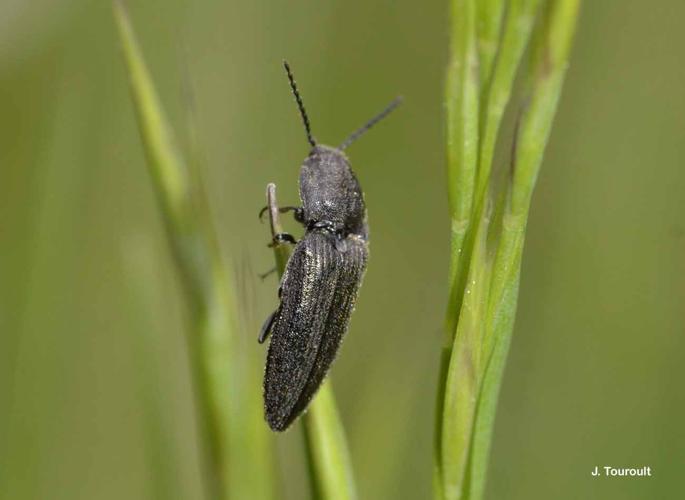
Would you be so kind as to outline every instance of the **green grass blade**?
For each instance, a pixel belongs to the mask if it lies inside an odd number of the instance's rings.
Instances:
[[[477,217],[484,204],[490,179],[498,134],[506,107],[510,99],[517,70],[525,50],[528,44],[541,0],[512,0],[509,5],[500,47],[497,56],[492,77],[492,81],[487,91],[487,97],[481,110],[482,124],[478,166],[475,193],[475,199],[474,210]]]
[[[528,80],[530,96],[530,104],[523,113],[514,171],[511,208],[513,216],[527,216],[531,197],[558,104],[566,71],[581,0],[550,0],[536,42],[533,52],[533,59]]]
[[[499,251],[494,265],[484,338],[482,347],[484,360],[482,384],[476,405],[476,413],[472,432],[468,478],[468,494],[463,497],[475,500],[483,496],[498,395],[512,334],[516,312],[521,256],[523,244],[524,230],[504,220]],[[498,298],[493,306],[493,296]]]
[[[478,153],[478,109],[479,93],[477,64],[476,9],[474,0],[451,0],[451,27],[452,35],[446,83],[447,129],[447,175],[451,230],[448,308],[445,323],[445,344],[442,351],[436,405],[434,444],[434,460],[433,481],[436,498],[442,498],[442,421],[445,386],[456,326],[456,319],[461,306],[463,288],[459,286],[467,270],[463,263],[463,251],[467,233],[469,229]]]
[[[326,500],[352,500],[357,498],[354,478],[349,451],[342,422],[338,413],[330,380],[323,383],[301,419],[303,423],[308,467],[314,497]],[[291,247],[287,244],[275,244],[274,253],[278,275],[282,276],[291,253]],[[282,232],[278,211],[269,211],[272,236]],[[268,184],[267,189],[267,206],[277,208],[276,189],[275,184]]]
[[[143,421],[144,437],[142,446],[150,473],[149,497],[158,500],[169,500],[183,498],[185,493],[179,463],[179,450],[163,404],[166,396],[162,368],[156,346],[158,339],[153,319],[159,311],[155,306],[155,298],[159,296],[154,277],[155,255],[151,246],[140,242],[128,242],[123,252],[123,267],[127,276],[128,293],[134,305],[134,311],[140,318],[143,325],[140,331],[131,331],[135,367],[138,372],[136,392],[138,393],[140,411]]]
[[[504,17],[505,5],[505,0],[482,0],[477,3],[477,30],[479,73],[479,81],[481,93],[481,106],[487,94],[487,90],[490,86],[492,72],[500,41],[501,33],[502,21]]]
[[[449,500],[466,498],[470,444],[481,380],[482,362],[480,347],[484,333],[484,325],[482,320],[486,312],[490,281],[491,264],[487,249],[487,238],[489,226],[489,217],[483,216],[476,230],[475,245],[472,254],[456,333],[445,384],[442,430],[441,453],[442,475],[442,498]]]
[[[452,0],[452,38],[446,83],[447,123],[447,176],[451,226],[450,293],[449,309],[459,311],[461,295],[457,285],[465,270],[461,264],[461,260],[465,237],[470,225],[478,155],[478,103],[479,97],[475,2],[471,0]],[[451,346],[456,325],[453,314],[448,314],[446,328],[446,346]]]
[[[502,228],[494,266],[486,323],[486,333],[483,343],[483,354],[487,357],[482,388],[479,398],[472,447],[472,457],[470,467],[470,498],[479,499],[483,497],[487,467],[498,396],[514,325],[522,256],[530,199],[534,188],[560,95],[578,15],[579,0],[552,0],[545,5],[544,14],[531,51],[533,59],[529,81],[531,95],[530,106],[523,112],[515,139],[516,143],[512,159],[514,174],[510,187],[509,203],[503,215]]]
[[[447,109],[447,129],[448,195],[452,222],[459,224],[468,221],[472,202],[474,179],[476,171],[478,144],[478,71],[475,9],[474,0],[452,0],[452,37],[446,85]]]
[[[436,460],[436,497],[443,499],[481,499],[484,493],[486,472],[498,395],[514,324],[526,223],[530,201],[561,90],[578,11],[579,0],[513,0],[508,4],[501,38],[495,54],[490,52],[501,26],[502,4],[494,0],[480,3],[477,10],[480,74],[480,123],[479,136],[467,138],[478,145],[475,186],[449,186],[450,208],[454,227],[455,214],[468,205],[472,211],[464,231],[457,240],[460,245],[455,259],[455,230],[451,233],[453,241],[447,326],[455,326],[453,347],[443,352],[440,385],[443,401],[438,403],[436,431],[438,456]],[[527,107],[521,115],[512,158],[512,174],[491,221],[487,213],[492,189],[491,170],[501,124],[512,93],[517,71],[535,28],[536,34],[531,49],[533,63],[529,66]],[[455,168],[454,157],[462,161],[455,163],[463,168],[466,145],[453,143],[454,136],[464,140],[465,135],[449,135],[450,130],[464,131],[475,118],[464,116],[464,89],[454,95],[448,84],[448,162],[449,182],[474,182]],[[467,2],[452,2],[460,10],[452,34],[452,56],[459,59],[456,64],[451,60],[448,69],[448,82],[467,84],[458,70],[468,58],[467,50],[474,5]],[[453,196],[464,196],[464,200],[454,203]],[[453,108],[462,114],[449,114]]]
[[[303,417],[305,435],[308,453],[308,464],[311,472],[313,490],[316,498],[331,500],[349,500],[357,498],[350,457],[342,424],[337,409],[330,380],[323,384],[307,412]]]
[[[181,223],[188,197],[186,173],[165,118],[150,76],[138,46],[136,38],[126,12],[120,1],[114,1],[114,11],[128,73],[139,124],[144,141],[146,155],[157,190],[168,217],[176,223]]]
[[[126,12],[121,2],[114,1],[114,12],[145,153],[176,264],[182,279],[182,287],[189,306],[189,318],[187,341],[197,402],[196,407],[203,444],[207,489],[213,498],[272,498],[271,463],[267,431],[261,419],[254,417],[262,411],[252,403],[240,386],[249,381],[237,378],[238,357],[233,344],[237,321],[235,299],[230,285],[232,281],[221,263],[207,204],[198,173],[191,171],[180,153],[164,114]]]

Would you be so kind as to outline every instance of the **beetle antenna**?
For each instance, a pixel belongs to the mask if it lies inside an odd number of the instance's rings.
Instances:
[[[310,122],[306,113],[302,99],[299,92],[288,62],[284,60],[283,64],[287,74],[292,91],[297,103],[305,128],[307,136],[307,140],[312,147],[316,147],[316,142],[311,132]]]
[[[337,148],[342,151],[350,145],[373,126],[384,118],[396,108],[402,102],[403,98],[398,96],[382,111],[353,133]]]

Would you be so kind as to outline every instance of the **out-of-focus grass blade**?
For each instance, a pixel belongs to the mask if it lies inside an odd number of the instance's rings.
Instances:
[[[122,2],[114,1],[114,11],[129,77],[143,144],[175,260],[179,269],[190,312],[187,343],[191,358],[198,412],[206,459],[205,468],[209,493],[215,498],[247,498],[262,499],[272,497],[271,460],[266,446],[245,447],[245,440],[240,436],[254,436],[258,443],[268,442],[267,430],[262,421],[253,419],[256,411],[248,407],[249,399],[238,389],[243,380],[236,380],[237,355],[233,340],[237,327],[235,299],[227,273],[221,263],[203,189],[195,184],[199,181],[199,175],[192,175],[178,149],[166,120]]]
[[[154,305],[158,290],[154,281],[154,254],[150,245],[144,245],[148,242],[130,242],[123,250],[123,266],[126,273],[130,296],[134,304],[134,310],[139,313],[142,324],[141,332],[132,332],[135,365],[138,372],[136,379],[144,430],[144,450],[150,470],[150,496],[158,500],[182,499],[185,494],[179,471],[178,452],[172,431],[164,413],[164,389],[161,375],[161,364],[154,346],[157,341],[153,318],[155,314],[161,312]]]
[[[256,366],[246,349],[232,355],[228,384],[215,388],[227,400],[226,407],[230,407],[231,413],[227,417],[232,424],[228,426],[229,455],[228,486],[231,498],[271,498],[274,488],[272,474],[273,439],[264,421],[260,387],[262,370],[261,366]],[[220,251],[214,230],[211,224],[211,212],[204,182],[204,173],[207,167],[207,160],[201,142],[202,137],[198,128],[195,93],[187,56],[184,60],[183,86],[188,164],[189,176],[196,209],[199,215],[199,220],[207,226],[204,232],[217,262]],[[231,309],[238,313],[235,317],[241,320],[232,322],[235,331],[248,332],[248,339],[254,341],[254,332],[259,331],[246,319],[249,305],[244,302],[236,301]],[[230,282],[236,284],[232,287],[244,299],[247,291],[233,273]],[[205,355],[217,357],[214,366],[229,368],[223,361],[221,352],[215,353],[210,352]],[[222,378],[214,377],[218,382]]]
[[[313,496],[325,500],[351,500],[357,498],[353,471],[344,429],[336,406],[330,379],[323,383],[301,419],[303,423],[308,467]],[[278,275],[282,277],[292,248],[287,244],[275,244],[274,253]],[[278,211],[269,210],[272,237],[282,232]],[[278,206],[276,196],[276,185],[271,183],[267,187],[267,205],[274,208]]]
[[[113,5],[121,42],[126,63],[136,112],[151,174],[154,178],[156,188],[168,217],[173,218],[174,222],[180,223],[187,208],[185,206],[188,201],[188,183],[186,171],[165,118],[150,76],[144,61],[126,11],[121,1],[116,0]]]

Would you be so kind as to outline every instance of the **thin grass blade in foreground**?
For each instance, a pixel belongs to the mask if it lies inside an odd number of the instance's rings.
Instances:
[[[351,462],[343,426],[337,410],[330,379],[323,383],[311,402],[307,411],[301,418],[304,428],[307,460],[313,497],[326,500],[351,500],[357,498]],[[282,233],[279,217],[275,183],[270,183],[267,187],[267,206],[270,207],[269,213],[271,236]],[[279,243],[274,245],[274,255],[279,279],[283,274],[292,249],[288,244]]]
[[[190,172],[176,146],[122,2],[114,1],[114,11],[130,82],[131,90],[150,173],[152,177],[175,261],[182,279],[182,286],[189,308],[187,340],[193,374],[200,434],[203,440],[204,469],[208,491],[213,498],[271,498],[271,458],[264,446],[257,446],[258,453],[243,453],[236,444],[237,436],[265,434],[258,442],[267,443],[266,428],[261,419],[254,420],[255,413],[240,400],[230,386],[236,384],[233,362],[236,358],[233,339],[236,333],[235,301],[226,271],[222,265],[202,188],[194,184],[199,177]]]
[[[579,9],[579,0],[510,0],[504,20],[484,18],[489,14],[499,17],[503,13],[496,0],[477,5],[478,30],[464,29],[464,22],[474,16],[474,4],[465,0],[453,0],[453,43],[448,73],[448,172],[475,169],[475,173],[460,176],[448,175],[451,208],[453,216],[452,247],[452,265],[446,336],[454,341],[445,351],[441,370],[436,435],[436,468],[441,476],[434,495],[440,499],[482,499],[498,394],[514,323],[525,229],[531,197],[561,90]],[[520,116],[512,158],[512,171],[502,192],[496,193],[491,178],[495,148],[505,110],[512,94],[515,77],[525,50],[530,42],[536,17],[538,22],[531,52],[533,60],[528,79],[528,106]],[[449,88],[456,84],[466,85],[465,77],[454,79],[451,75],[454,67],[471,67],[472,39],[500,41],[495,57],[489,53],[489,43],[479,45],[478,56],[486,67],[480,68],[476,91],[481,97],[481,123],[477,137],[471,137],[479,151],[477,163],[458,152],[466,147],[451,130],[466,130],[475,118],[462,112],[455,117],[464,123],[453,124],[455,110],[463,109],[462,91]],[[465,190],[471,211],[464,234],[455,239],[454,214],[465,202],[454,199],[453,193]],[[454,186],[454,181],[469,179],[469,188]],[[494,32],[503,25],[501,37]],[[465,32],[471,34],[465,43]]]

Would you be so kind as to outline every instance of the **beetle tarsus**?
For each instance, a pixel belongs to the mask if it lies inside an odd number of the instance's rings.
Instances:
[[[262,280],[266,279],[267,277],[276,272],[277,268],[277,267],[274,266],[274,267],[267,271],[263,273],[258,274],[259,278]]]
[[[258,338],[258,343],[262,344],[268,337],[271,332],[277,312],[278,311],[273,311],[267,318],[261,328]]]
[[[281,244],[286,243],[297,244],[297,240],[289,233],[279,233],[273,236],[273,241],[267,246],[272,247]]]
[[[280,207],[278,209],[278,213],[286,213],[292,211],[294,212],[294,219],[298,222],[303,223],[304,219],[304,212],[302,207],[290,206]],[[263,220],[264,215],[268,212],[269,208],[268,206],[264,206],[259,213],[259,217],[260,221],[264,221]]]

